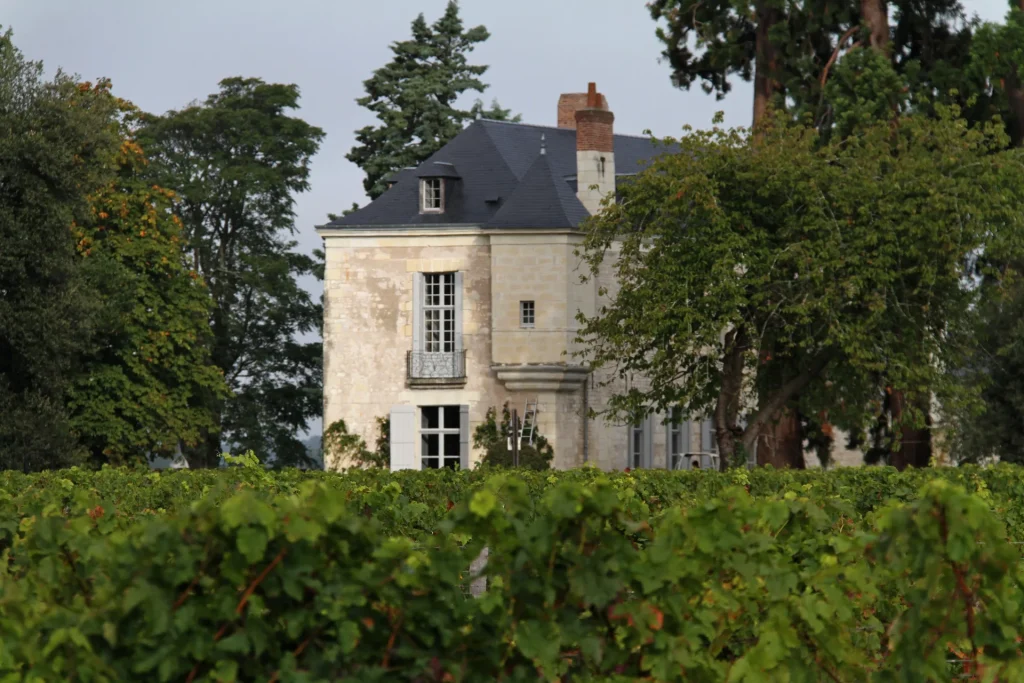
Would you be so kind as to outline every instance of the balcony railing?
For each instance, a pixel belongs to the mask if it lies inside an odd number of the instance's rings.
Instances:
[[[464,382],[466,377],[465,351],[447,352],[420,352],[408,351],[407,356],[407,375],[410,382],[425,384],[447,384]]]

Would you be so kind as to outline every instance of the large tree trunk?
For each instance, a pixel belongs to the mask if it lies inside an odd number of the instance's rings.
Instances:
[[[908,424],[902,425],[900,437],[901,441],[899,449],[890,456],[890,464],[902,471],[908,467],[922,468],[928,466],[932,455],[929,404],[927,395],[914,398],[915,407],[925,415],[925,426],[921,428],[916,428]],[[902,391],[893,391],[889,404],[890,413],[894,422],[898,421],[908,410],[908,399]]]
[[[193,447],[183,449],[183,453],[188,463],[190,469],[214,468],[219,466],[222,453],[221,434],[205,432],[202,436],[200,442]],[[212,409],[217,425],[221,424],[223,419],[223,411],[221,407]]]
[[[786,407],[774,416],[773,419],[763,425],[758,438],[756,450],[758,465],[771,465],[777,469],[806,469],[803,445],[804,437],[799,412],[792,407]]]
[[[1010,113],[1008,124],[1008,133],[1014,147],[1024,146],[1024,88],[1016,74],[1011,74],[1006,80],[1006,91]]]
[[[777,414],[784,410],[789,403],[814,380],[818,378],[834,357],[833,352],[825,351],[807,360],[803,365],[799,373],[786,381],[775,391],[761,398],[761,403],[756,414],[750,420],[742,434],[743,447],[749,452],[753,449],[765,425],[771,421],[772,416]]]
[[[778,11],[761,2],[756,9],[754,96],[752,126],[755,130],[755,141],[761,137],[757,130],[768,114],[771,102],[777,89],[776,71],[778,67],[778,53],[769,36],[771,29],[780,19]],[[798,461],[802,463],[802,437],[798,415],[789,411],[782,411],[768,424],[764,425],[756,447],[758,464],[769,462],[779,468],[777,457],[795,466]]]
[[[788,468],[801,469],[805,468],[803,449],[804,436],[799,412],[794,407],[799,397],[795,394],[789,401],[789,405],[776,412],[761,428],[757,441],[756,452],[758,465],[771,465],[777,469]],[[761,348],[759,367],[764,367],[774,355],[770,348]],[[782,380],[777,383],[779,387],[784,386],[790,377],[783,373]],[[760,396],[761,408],[772,397]],[[782,362],[782,358],[775,361]]]
[[[1010,114],[1008,124],[1008,130],[1012,143],[1016,147],[1024,146],[1024,88],[1015,70],[1005,79],[1005,86]],[[1024,14],[1024,0],[1018,0],[1018,9]],[[1019,69],[1021,65],[1013,65],[1014,69]]]
[[[745,329],[739,328],[726,333],[723,358],[723,366],[721,386],[713,419],[720,460],[719,465],[721,470],[725,470],[734,460],[738,444],[737,439],[738,434],[737,423],[743,383],[744,356],[749,347],[749,340]]]
[[[861,17],[868,28],[868,39],[870,47],[883,53],[887,53],[890,38],[887,8],[884,0],[860,0],[860,7]]]
[[[761,124],[768,112],[771,100],[777,90],[777,82],[775,78],[778,57],[776,48],[769,39],[769,33],[771,29],[779,20],[779,12],[762,1],[756,8],[754,92],[752,127],[757,128]]]

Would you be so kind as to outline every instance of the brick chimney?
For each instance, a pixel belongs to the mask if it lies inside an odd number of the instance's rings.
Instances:
[[[577,196],[592,215],[599,210],[602,198],[615,191],[615,173],[613,127],[614,115],[608,110],[605,98],[597,92],[595,83],[589,83],[585,106],[576,109],[574,114],[577,146]],[[560,114],[562,100],[560,99]]]
[[[576,129],[576,111],[588,106],[588,93],[565,93],[560,96],[558,101],[557,124],[559,128]],[[604,96],[598,93],[599,103],[598,108],[605,110],[609,109],[607,101]]]

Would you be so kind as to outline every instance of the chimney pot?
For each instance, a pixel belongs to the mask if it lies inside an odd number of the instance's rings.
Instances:
[[[605,110],[609,109],[608,103],[604,95],[596,91],[596,84],[588,83],[588,92],[568,93],[561,94],[558,101],[557,118],[557,124],[559,128],[570,129],[576,129],[576,112],[581,109],[588,108],[593,108]]]

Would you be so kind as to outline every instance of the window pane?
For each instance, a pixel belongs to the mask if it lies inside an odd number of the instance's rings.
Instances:
[[[443,427],[446,429],[452,429],[457,430],[460,428],[459,419],[460,408],[456,405],[446,406],[443,408],[444,412],[444,418]]]
[[[436,456],[440,455],[440,435],[435,433],[421,434],[421,455],[425,457],[432,456]]]
[[[439,428],[439,408],[436,406],[425,406],[421,408],[421,426],[425,429],[435,429]]]
[[[434,457],[423,457],[421,464],[422,469],[439,469],[439,459]]]
[[[451,469],[455,469],[460,463],[460,458],[456,457],[452,458],[453,457],[449,457],[444,459],[444,466]]]
[[[444,448],[443,455],[447,457],[451,457],[460,458],[460,437],[458,433],[445,433],[443,442]]]
[[[444,306],[454,306],[455,302],[454,297],[454,273],[449,273],[444,275],[445,286],[444,289]]]
[[[441,200],[442,194],[442,180],[439,178],[428,178],[422,180],[421,184],[422,200],[422,207],[426,210],[438,210],[442,208],[442,204]]]

